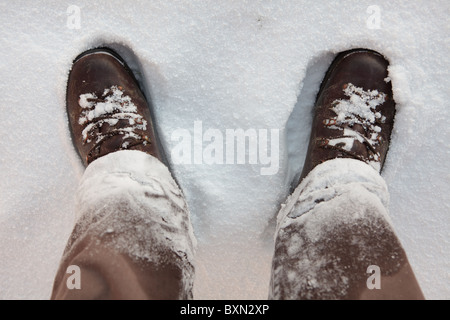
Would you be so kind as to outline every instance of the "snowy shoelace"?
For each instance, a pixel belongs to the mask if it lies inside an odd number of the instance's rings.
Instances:
[[[122,86],[112,86],[109,88],[105,89],[101,97],[97,97],[96,93],[91,93],[81,94],[79,98],[79,104],[82,110],[79,120],[79,124],[85,126],[82,132],[83,144],[90,143],[95,140],[93,145],[88,154],[88,158],[92,161],[96,158],[93,154],[95,150],[99,149],[104,141],[113,136],[118,135],[123,135],[122,140],[121,149],[126,149],[141,144],[145,145],[150,142],[149,137],[136,132],[136,130],[146,130],[147,126],[147,121],[138,112],[137,106],[133,103],[128,95],[124,95]],[[128,121],[128,126],[119,128],[114,128],[119,122],[124,120]],[[99,129],[106,124],[111,128],[105,133],[101,133]]]
[[[320,146],[326,148],[334,148],[356,159],[371,163],[377,163],[381,161],[380,154],[375,148],[382,140],[380,133],[382,128],[377,124],[381,124],[386,121],[386,117],[376,110],[377,106],[381,105],[385,102],[386,94],[375,90],[366,91],[350,83],[345,85],[343,90],[348,99],[340,99],[333,101],[331,109],[337,115],[333,118],[324,120],[322,123],[330,129],[343,131],[343,135],[337,138],[333,137],[322,139]],[[360,155],[351,151],[355,140],[365,145],[369,152],[369,159],[366,159]],[[359,125],[364,129],[364,134],[351,129],[355,125]]]

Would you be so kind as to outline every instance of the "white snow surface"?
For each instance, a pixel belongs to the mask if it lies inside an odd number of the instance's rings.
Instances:
[[[276,213],[291,191],[291,185],[301,170],[306,152],[312,118],[312,106],[322,78],[334,56],[340,51],[361,47],[377,50],[390,59],[389,77],[393,84],[397,113],[391,144],[383,174],[390,192],[390,216],[426,297],[430,299],[450,299],[450,237],[450,156],[448,51],[449,47],[449,1],[236,1],[56,1],[4,1],[0,3],[0,67],[2,79],[0,83],[1,136],[0,225],[0,299],[49,299],[58,264],[75,219],[75,194],[84,169],[72,144],[65,109],[66,80],[73,59],[84,50],[103,44],[116,49],[136,72],[153,104],[157,127],[170,161],[170,151],[178,142],[171,140],[171,132],[181,128],[193,131],[194,121],[201,121],[204,129],[280,129],[280,168],[275,175],[261,175],[258,164],[178,164],[172,166],[173,175],[185,193],[198,243],[194,299],[267,299],[268,293]],[[80,15],[80,29],[70,29],[74,12],[72,5],[78,6]],[[374,18],[374,5],[379,13],[379,28],[373,28]]]

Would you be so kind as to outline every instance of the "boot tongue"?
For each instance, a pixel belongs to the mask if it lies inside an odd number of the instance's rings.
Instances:
[[[88,164],[96,159],[114,151],[134,149],[139,150],[143,150],[147,144],[151,143],[150,142],[147,136],[142,136],[133,132],[125,133],[115,134],[103,139],[101,143],[100,143],[88,154],[87,159]]]
[[[98,158],[107,154],[112,150],[117,150],[122,149],[123,137],[122,135],[115,135],[103,140],[103,142],[88,155],[88,163],[89,163]]]

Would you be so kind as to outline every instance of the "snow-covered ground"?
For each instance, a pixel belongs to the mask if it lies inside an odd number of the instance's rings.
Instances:
[[[268,292],[275,215],[290,191],[290,184],[301,169],[306,151],[311,119],[311,108],[321,80],[335,54],[346,49],[364,47],[382,52],[391,62],[390,75],[398,108],[391,146],[383,174],[391,193],[390,215],[426,297],[430,299],[450,299],[450,203],[449,54],[449,22],[450,5],[449,1],[280,1],[165,1],[54,1],[1,1],[0,6],[0,109],[2,116],[0,127],[0,299],[48,299],[59,260],[74,222],[74,196],[83,168],[71,143],[65,111],[65,89],[68,70],[74,57],[86,49],[101,45],[108,45],[118,50],[135,69],[140,68],[140,77],[153,101],[159,131],[173,166],[174,175],[186,194],[198,242],[196,287],[193,295],[198,299],[266,299]],[[279,171],[272,175],[261,175],[261,168],[267,167],[259,157],[257,164],[208,164],[206,160],[190,164],[174,163],[171,151],[180,143],[171,136],[181,128],[193,133],[200,123],[204,134],[209,128],[225,134],[227,129],[265,129],[269,132],[279,132]]]

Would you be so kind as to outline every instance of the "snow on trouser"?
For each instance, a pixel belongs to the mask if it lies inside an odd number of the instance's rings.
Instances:
[[[52,299],[92,299],[96,298],[127,299],[192,299],[195,241],[185,200],[167,168],[158,159],[139,151],[118,151],[97,159],[88,166],[82,178],[77,195],[78,219],[68,243],[55,279]],[[361,161],[349,159],[334,159],[319,165],[313,169],[289,198],[279,214],[269,296],[273,299],[295,299],[424,298],[404,252],[390,224],[387,214],[388,194],[386,185],[376,170]]]
[[[80,183],[77,195],[77,221],[64,253],[55,280],[51,299],[103,299],[191,299],[192,295],[194,269],[193,258],[196,241],[193,232],[185,199],[166,166],[155,158],[143,152],[127,150],[111,153],[94,161],[87,167]],[[75,277],[78,271],[79,279]]]
[[[273,260],[269,298],[278,299],[423,299],[422,293],[411,268],[405,253],[391,225],[387,210],[389,198],[386,184],[377,171],[362,161],[351,159],[334,159],[323,163],[314,168],[296,189],[279,212]]]

